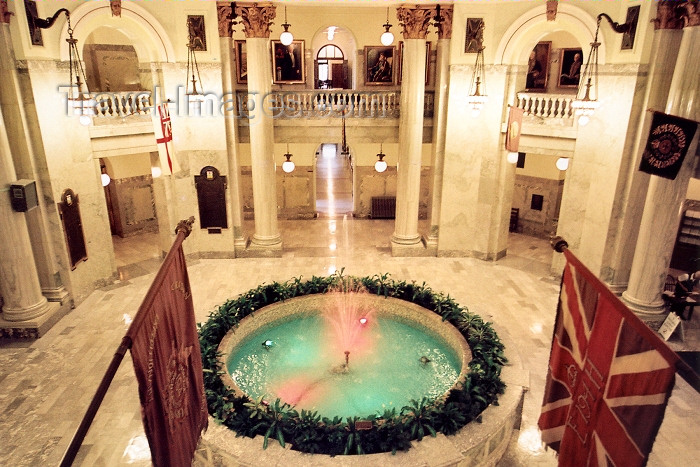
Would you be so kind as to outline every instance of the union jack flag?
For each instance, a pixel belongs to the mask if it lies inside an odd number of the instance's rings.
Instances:
[[[563,276],[542,411],[538,422],[543,441],[559,453],[559,466],[644,466],[663,418],[664,413],[675,379],[675,366],[679,359],[652,330],[637,317],[568,250],[564,250],[567,261]]]

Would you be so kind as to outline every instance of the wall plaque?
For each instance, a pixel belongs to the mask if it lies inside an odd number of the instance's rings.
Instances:
[[[227,220],[225,194],[226,185],[226,176],[221,176],[218,170],[212,166],[206,166],[201,169],[200,174],[195,176],[195,184],[197,192],[199,210],[200,226],[202,229],[213,228],[227,228]]]
[[[79,262],[87,260],[87,255],[85,242],[80,213],[78,196],[69,188],[63,191],[60,204],[58,202],[59,214],[61,219],[70,257],[71,269],[75,269]]]

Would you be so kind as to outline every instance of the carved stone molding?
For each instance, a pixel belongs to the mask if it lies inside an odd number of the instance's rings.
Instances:
[[[445,7],[441,6],[440,15],[442,19],[441,23],[436,24],[438,33],[438,39],[451,39],[452,29],[453,13],[453,9],[451,5]]]
[[[219,37],[232,37],[234,20],[233,3],[226,1],[216,1],[217,10],[218,26]]]
[[[547,21],[555,21],[556,19],[558,4],[558,0],[547,0],[546,5],[546,15]]]
[[[429,25],[435,11],[435,8],[425,8],[417,7],[413,8],[399,7],[397,10],[397,18],[403,28],[402,32],[404,39],[425,39],[427,35]]]
[[[121,0],[110,0],[110,5],[112,16],[113,17],[121,17],[122,4]]]
[[[683,19],[683,27],[691,27],[700,25],[700,6],[698,0],[694,0],[690,1],[687,1],[677,7],[682,10],[680,14]]]
[[[11,17],[14,13],[9,11],[8,8],[7,0],[0,0],[0,23],[5,23],[9,24],[10,20],[10,15]]]
[[[678,4],[678,0],[660,0],[657,6],[657,16],[653,21],[656,30],[661,29],[681,29],[683,26],[682,18],[678,14],[676,8]]]
[[[241,18],[241,22],[244,26],[244,32],[247,38],[269,38],[272,21],[276,16],[276,10],[275,6],[269,3],[260,4],[258,3],[236,3],[235,12]]]

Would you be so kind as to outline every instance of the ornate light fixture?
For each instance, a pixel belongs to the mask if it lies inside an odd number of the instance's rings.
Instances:
[[[292,25],[287,22],[287,8],[285,5],[284,9],[285,15],[285,22],[281,25],[284,29],[280,36],[280,42],[286,46],[291,45],[294,39],[293,34],[287,30]]]
[[[202,103],[204,100],[204,96],[197,88],[197,81],[200,81],[200,87],[202,82],[196,59],[195,48],[196,47],[195,40],[196,40],[189,19],[188,21],[188,41],[187,45],[188,51],[186,77],[186,94],[189,104],[190,114],[199,115],[201,112]]]
[[[71,26],[69,13],[66,11],[68,27],[67,31],[69,36],[66,40],[69,45],[69,64],[70,82],[71,84],[68,97],[68,107],[72,110],[74,115],[78,116],[81,124],[87,126],[92,122],[92,118],[95,114],[95,109],[96,101],[90,96],[83,67],[80,58],[77,46],[77,40],[73,36],[73,30]],[[82,88],[85,83],[85,93]],[[75,75],[75,84],[73,79]]]
[[[472,110],[472,116],[477,118],[483,106],[487,101],[489,99],[482,89],[485,85],[485,72],[483,51],[485,47],[481,46],[477,52],[470,88],[470,93],[467,99],[467,101]]]
[[[295,168],[295,164],[291,159],[292,155],[289,151],[289,146],[287,143],[287,152],[283,156],[287,159],[283,162],[282,166],[282,170],[286,173],[291,173]]]
[[[383,26],[386,30],[381,34],[380,41],[383,46],[388,46],[392,44],[394,40],[394,36],[390,29],[393,25],[389,23],[389,9],[387,6],[387,18],[386,22]]]
[[[70,20],[70,12],[64,8],[57,10],[52,16],[45,19],[39,18],[27,7],[27,19],[31,35],[35,29],[47,29],[52,27],[60,14],[65,13],[67,20],[67,31],[70,38],[66,39],[69,45],[69,69],[70,85],[67,102],[68,106],[68,111],[79,117],[80,123],[86,126],[90,124],[95,113],[95,100],[90,96],[84,71],[77,46],[77,40],[73,36],[73,31]],[[83,93],[83,85],[85,85],[85,90]]]
[[[585,126],[600,104],[598,100],[598,49],[601,44],[598,40],[598,35],[602,18],[606,18],[615,32],[622,33],[628,32],[632,26],[632,22],[626,23],[621,25],[613,20],[606,13],[602,13],[597,16],[597,24],[593,42],[590,43],[591,47],[583,72],[580,77],[578,90],[576,99],[572,103],[572,108],[576,109],[576,113],[579,117],[578,123]]]
[[[382,151],[382,143],[380,143],[380,151],[377,155],[378,159],[379,160],[375,162],[375,170],[380,173],[386,171],[387,167],[387,162],[382,159],[386,156],[385,155]]]

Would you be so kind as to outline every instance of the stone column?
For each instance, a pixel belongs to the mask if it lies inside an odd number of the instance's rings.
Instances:
[[[238,3],[235,10],[245,27],[249,97],[255,101],[255,107],[249,113],[252,179],[254,203],[255,230],[245,256],[281,256],[282,243],[278,227],[277,212],[276,180],[274,158],[274,129],[272,115],[264,108],[269,99],[272,79],[271,60],[269,45],[270,24],[275,17],[275,8],[272,4],[246,3]]]
[[[602,278],[613,292],[619,295],[627,289],[630,273],[635,251],[634,246],[637,241],[650,175],[638,170],[641,158],[647,139],[653,114],[645,111],[640,120],[636,140],[627,170],[628,176],[627,186],[619,200],[619,209],[624,209],[615,240],[611,247],[611,258],[608,270],[602,271]],[[663,1],[658,4],[658,17],[655,21],[655,30],[650,55],[651,57],[647,85],[642,108],[663,109],[667,101],[672,77],[668,70],[674,69],[682,36],[682,22],[672,14],[672,5],[667,1]]]
[[[228,174],[234,249],[238,251],[245,249],[246,240],[243,234],[242,219],[243,221],[240,188],[240,167],[238,158],[237,115],[238,115],[232,103],[224,107],[228,162]],[[233,50],[232,27],[234,16],[232,3],[220,1],[217,4],[222,70],[222,86],[224,95],[229,97],[231,103],[236,102],[233,60]]]
[[[38,318],[47,313],[49,307],[47,299],[43,296],[38,277],[24,213],[14,211],[11,206],[8,186],[17,179],[11,156],[6,123],[2,108],[0,110],[0,223],[5,241],[0,242],[0,293],[3,297],[2,318],[0,328],[4,329],[13,327],[7,323],[24,322]],[[7,24],[0,24],[0,28],[7,28]]]
[[[426,39],[429,24],[433,10],[418,7],[410,8],[399,7],[397,11],[397,17],[403,27],[404,42],[402,56],[402,69],[404,73],[402,77],[399,129],[399,152],[397,172],[397,191],[395,231],[391,238],[392,256],[412,256],[426,253],[417,229],[418,218],[423,132],[423,122],[425,83]]]
[[[432,140],[433,144],[432,158],[433,172],[433,180],[432,197],[429,214],[430,220],[430,229],[426,243],[431,252],[437,254],[437,245],[439,233],[440,217],[440,208],[442,201],[444,158],[446,131],[447,111],[449,80],[449,59],[452,25],[453,8],[449,7],[440,12],[442,20],[438,25],[438,33],[436,67],[435,97],[434,104]]]
[[[0,81],[0,101],[7,124],[6,131],[14,164],[15,175],[21,179],[35,180],[36,184],[39,206],[26,214],[26,218],[40,282],[43,293],[48,299],[63,304],[67,300],[69,295],[62,282],[50,233],[46,220],[47,209],[42,192],[51,192],[48,179],[48,169],[35,152],[34,143],[41,150],[41,141],[33,138],[25,105],[33,111],[35,107],[31,92],[23,93],[21,89],[29,89],[21,84],[19,74],[17,70],[9,24],[0,22],[0,73],[3,77]]]
[[[627,290],[622,295],[623,301],[645,321],[654,321],[663,319],[664,308],[661,294],[673,249],[680,218],[680,207],[687,191],[688,183],[694,169],[697,148],[700,132],[696,132],[694,139],[689,145],[687,154],[675,181],[651,175]],[[700,54],[700,19],[697,14],[691,14],[686,19],[668,99],[665,110],[666,113],[696,121],[700,120],[700,109],[697,104],[700,93],[700,62],[697,58]]]

